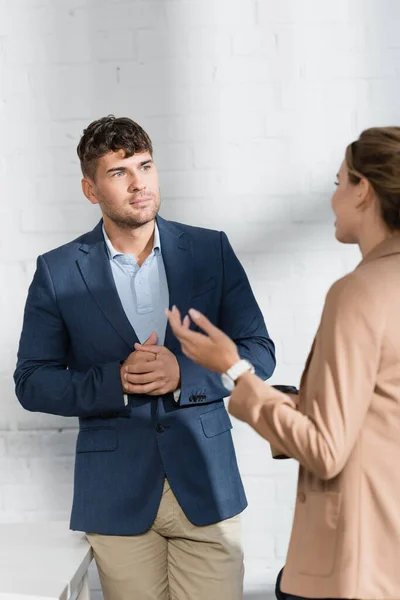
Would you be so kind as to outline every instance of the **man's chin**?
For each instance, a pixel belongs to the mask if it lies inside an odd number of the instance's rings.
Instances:
[[[157,215],[158,211],[153,209],[149,210],[143,210],[135,212],[135,214],[122,217],[120,217],[113,215],[108,215],[109,219],[114,222],[115,225],[122,229],[127,229],[140,227],[145,225],[153,221]]]

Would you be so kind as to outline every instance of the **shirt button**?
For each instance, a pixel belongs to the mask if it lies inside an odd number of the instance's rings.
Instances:
[[[163,425],[159,424],[156,427],[156,431],[159,433],[163,433],[165,431],[165,427]]]
[[[305,503],[306,499],[306,496],[304,492],[299,492],[297,497],[299,502],[301,503]]]

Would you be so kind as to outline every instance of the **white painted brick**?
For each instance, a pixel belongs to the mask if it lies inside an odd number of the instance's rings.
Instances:
[[[118,62],[134,60],[138,58],[138,40],[136,36],[132,31],[118,28],[116,29],[96,32],[94,48],[92,51],[94,55],[93,59],[100,62],[107,61],[114,61]]]
[[[72,485],[57,485],[47,486],[31,484],[29,485],[21,485],[4,485],[2,489],[3,491],[3,498],[5,511],[18,511],[22,512],[29,511],[41,511],[45,515],[56,512],[63,512],[69,510],[72,502]]]
[[[27,460],[20,458],[12,458],[8,457],[4,458],[0,457],[0,486],[7,485],[27,484],[28,486],[31,482],[31,472]]]
[[[284,109],[294,109],[303,111],[303,118],[310,118],[310,130],[312,131],[311,124],[315,109],[321,109],[321,105],[325,107],[324,115],[327,122],[330,118],[330,111],[332,111],[335,119],[339,120],[339,117],[346,112],[342,109],[351,110],[360,107],[368,106],[370,85],[368,81],[360,79],[348,80],[343,80],[339,78],[333,82],[320,81],[316,82],[311,82],[299,80],[294,82],[289,81],[284,83],[282,87],[282,105]],[[385,86],[384,90],[390,82],[390,80]]]
[[[214,26],[219,26],[223,31],[229,28],[233,25],[238,26],[252,25],[255,21],[255,4],[254,0],[236,0],[233,3],[228,0],[220,0],[220,2],[213,2],[213,0],[204,0],[200,2],[196,1],[169,0],[166,4],[166,9],[167,25],[174,31],[181,31],[187,27]]]
[[[285,565],[284,564],[287,553],[290,537],[290,532],[281,533],[276,539],[275,542],[275,554],[276,558],[281,560],[282,562],[281,566]]]
[[[333,21],[346,22],[349,17],[349,4],[348,0],[338,0],[335,2],[326,2],[322,3],[317,0],[302,0],[302,3],[295,0],[281,0],[277,2],[274,0],[262,0],[257,3],[257,21],[263,25],[269,26],[271,22],[287,22],[291,23],[296,22],[302,23],[319,22],[329,22]]]
[[[218,59],[230,55],[232,46],[232,40],[230,30],[223,31],[217,27],[212,29],[208,24],[206,27],[192,28],[186,33],[186,43],[188,54],[191,57],[199,58],[204,57]]]
[[[180,56],[185,50],[185,39],[183,34],[178,32],[173,36],[170,35],[168,30],[162,31],[158,30],[151,28],[153,29],[142,29],[138,31],[135,37],[137,42],[139,60],[141,64],[145,64],[150,60],[162,58],[175,58]]]
[[[7,435],[5,432],[1,432],[0,435],[0,457],[4,457],[6,453],[6,439]]]
[[[369,35],[374,29],[377,34],[380,33],[380,37],[372,37],[371,42],[380,45],[384,46],[386,34],[394,31],[391,26],[400,20],[400,8],[399,3],[395,0],[384,0],[380,3],[375,0],[359,0],[357,1],[348,3],[349,20],[356,22],[361,20],[370,28]]]
[[[6,454],[13,457],[45,457],[49,456],[56,457],[72,457],[75,452],[75,446],[77,434],[75,430],[59,430],[55,431],[48,431],[35,432],[28,431],[24,432],[20,431],[13,431],[5,433],[0,438],[0,456]]]
[[[234,98],[234,106],[238,112],[242,111],[263,111],[267,113],[270,110],[275,110],[282,106],[282,95],[281,86],[274,82],[268,83],[252,83],[245,86],[230,82],[232,83],[221,86],[220,92],[220,107],[223,112],[226,110],[233,111],[233,106],[232,102]]]
[[[273,592],[276,579],[279,570],[283,565],[276,561],[261,559],[256,559],[245,559],[246,580],[250,583],[245,582],[245,589],[250,591],[248,598],[251,600],[275,600],[275,596]]]
[[[21,232],[26,233],[67,232],[71,232],[71,239],[73,239],[73,234],[79,233],[83,229],[84,231],[89,230],[94,226],[100,215],[95,210],[92,205],[82,203],[81,207],[69,207],[55,208],[51,206],[37,206],[36,209],[26,209],[21,214]]]
[[[194,161],[193,156],[193,149],[188,143],[166,143],[164,144],[159,144],[154,154],[158,170],[161,171],[192,170]]]
[[[287,505],[289,508],[293,509],[295,505],[296,494],[297,484],[297,477],[295,477],[288,479],[286,477],[282,477],[276,476],[275,478],[276,502],[279,506],[283,505]],[[295,463],[294,459],[288,459]]]
[[[277,57],[277,48],[278,42],[277,35],[272,31],[267,33],[264,28],[254,26],[247,28],[241,27],[232,34],[232,52],[234,56],[241,56],[241,55],[276,59]],[[267,62],[265,64],[267,67]]]
[[[93,30],[104,31],[126,29],[134,33],[143,28],[156,28],[162,32],[165,26],[165,10],[167,2],[162,2],[151,0],[140,0],[136,1],[126,0],[116,6],[114,2],[107,2],[103,1],[80,8],[74,11],[76,18],[81,18],[90,23]]]
[[[324,79],[328,80],[346,78],[380,79],[395,77],[398,75],[398,63],[400,54],[400,50],[387,50],[378,52],[369,50],[367,51],[357,51],[353,50],[344,52],[339,52],[334,55],[327,51],[323,52],[308,54],[304,67],[303,73],[307,79],[318,80]]]
[[[165,116],[176,116],[185,112],[190,115],[195,114],[209,113],[218,110],[220,105],[220,93],[218,89],[210,85],[195,85],[187,87],[186,73],[182,73],[180,81],[172,80],[172,87],[165,88],[158,84],[140,86],[140,89],[128,95],[117,95],[117,90],[115,91],[116,97],[114,101],[113,110],[118,113],[130,114],[139,121],[144,117]],[[121,64],[120,70],[121,74],[121,80],[128,81],[130,86],[132,81],[129,70],[124,76],[124,64]],[[110,107],[110,103],[103,103]]]
[[[24,66],[19,67],[15,65],[9,66],[3,63],[0,72],[0,97],[5,98],[15,94],[27,94],[29,91],[29,83],[28,72]],[[1,127],[7,124],[1,123]]]
[[[47,178],[37,178],[37,199],[40,204],[54,204],[66,206],[75,205],[78,211],[81,206],[85,204],[86,199],[83,194],[81,186],[80,176],[59,176],[56,181],[53,177]]]
[[[247,560],[251,560],[252,558],[263,559],[266,561],[272,561],[275,557],[275,539],[269,532],[267,527],[262,527],[258,520],[259,510],[255,511],[256,517],[256,522],[250,525],[247,518],[248,511],[242,517],[243,532],[242,536],[244,552]]]
[[[155,81],[160,88],[162,87],[167,88],[164,94],[164,100],[166,100],[171,90],[174,86],[180,86],[184,87],[195,86],[204,86],[211,85],[214,80],[214,66],[208,61],[204,59],[191,59],[181,53],[176,57],[162,56],[158,58],[154,57],[145,61],[134,63],[119,63],[118,80],[122,87],[131,85],[130,81],[134,80],[136,86],[153,86]],[[154,102],[160,102],[160,92],[155,90]]]
[[[65,500],[62,502],[60,509],[57,505],[57,502],[53,501],[50,507],[43,510],[40,508],[24,513],[24,522],[50,522],[61,521],[68,522],[70,517],[71,510],[70,509],[72,498],[71,490],[68,487],[66,491],[62,488],[57,488],[56,493],[61,495],[67,493]],[[12,519],[13,522],[16,519]]]
[[[200,197],[208,197],[221,189],[219,173],[212,169],[200,171],[196,170],[191,172],[185,171],[162,171],[160,174],[161,189],[164,198],[190,198],[194,199]],[[167,199],[162,209],[167,208]]]
[[[317,55],[323,55],[330,59],[332,55],[332,47],[336,52],[349,51],[358,51],[371,49],[370,38],[370,33],[363,21],[349,22],[328,21],[322,22],[306,23],[302,22],[273,24],[272,26],[279,52],[291,56],[298,52],[305,56],[310,57]],[[317,47],[319,52],[314,52]],[[322,78],[325,73],[320,73]],[[381,46],[375,45],[374,48]]]
[[[116,59],[120,61],[133,60],[137,58],[137,43],[132,31],[125,29],[118,29],[107,31],[95,31],[94,36],[88,36],[87,32],[91,27],[91,23],[84,19],[70,18],[70,21],[62,32],[57,34],[53,32],[42,34],[38,33],[32,34],[28,37],[21,35],[14,35],[3,38],[2,44],[6,65],[17,66],[22,65],[67,64],[110,61]]]
[[[32,479],[36,485],[46,488],[53,485],[72,484],[73,480],[74,461],[72,456],[67,457],[35,458],[28,458],[27,463]]]
[[[76,429],[78,425],[77,419],[74,417],[61,417],[53,415],[27,411],[22,408],[15,398],[13,402],[9,401],[10,407],[13,409],[11,415],[17,429],[23,431],[61,430],[68,429]]]
[[[301,71],[301,66],[296,58],[290,56],[290,60],[286,60],[282,55],[278,54],[277,56],[266,64],[265,58],[261,57],[247,56],[234,56],[226,60],[221,60],[218,65],[215,78],[217,82],[225,83],[229,83],[234,80],[239,84],[262,84],[274,81],[285,81],[294,79],[300,75]]]
[[[118,66],[111,63],[91,63],[82,65],[63,65],[51,67],[38,67],[30,71],[30,81],[35,109],[39,111],[41,97],[45,91],[46,105],[46,111],[41,109],[46,116],[46,120],[77,119],[86,118],[89,122],[95,110],[95,97],[99,98],[98,105],[104,104],[106,99],[104,91],[110,89],[118,91]],[[80,90],[79,93],[72,93],[72,90]]]

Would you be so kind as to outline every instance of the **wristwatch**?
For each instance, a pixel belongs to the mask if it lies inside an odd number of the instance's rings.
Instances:
[[[249,361],[245,359],[241,359],[236,363],[226,372],[221,375],[221,379],[222,383],[227,390],[231,392],[234,390],[236,380],[244,373],[248,371],[254,374],[255,368]]]

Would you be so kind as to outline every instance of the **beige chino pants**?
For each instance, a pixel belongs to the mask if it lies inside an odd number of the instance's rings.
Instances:
[[[239,516],[206,527],[198,527],[189,522],[183,512],[166,479],[160,505],[156,518],[150,530],[143,534],[135,536],[114,536],[95,534],[86,534],[93,549],[105,600],[243,600],[243,580],[244,570]]]

